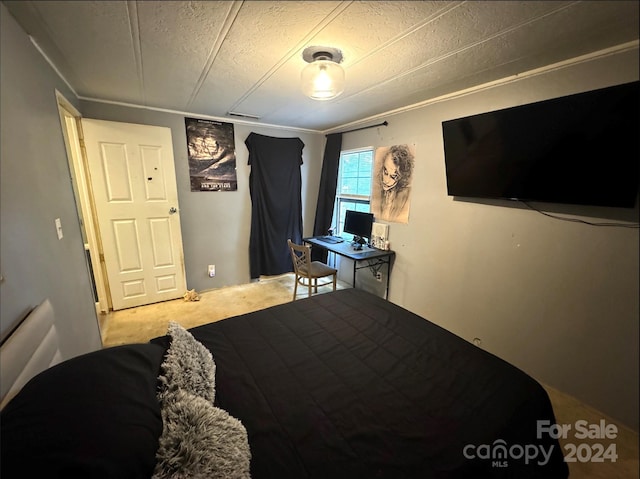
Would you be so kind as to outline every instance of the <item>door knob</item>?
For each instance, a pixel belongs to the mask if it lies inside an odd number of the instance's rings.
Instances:
[[[170,214],[175,214],[177,211],[178,210],[174,207],[171,207],[169,211]]]

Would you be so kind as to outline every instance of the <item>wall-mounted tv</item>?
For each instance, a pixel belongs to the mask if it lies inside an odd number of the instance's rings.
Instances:
[[[640,173],[639,130],[639,81],[616,86],[442,122],[448,196],[487,198],[502,198],[557,203],[633,208],[637,199]]]

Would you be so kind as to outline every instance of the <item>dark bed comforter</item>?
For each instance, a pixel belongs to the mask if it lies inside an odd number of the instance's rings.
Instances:
[[[251,455],[250,471],[253,479],[494,478],[566,478],[569,472],[558,443],[546,436],[537,437],[537,421],[556,423],[546,391],[524,372],[420,317],[366,292],[349,289],[305,299],[191,329],[191,334],[212,352],[215,363],[215,405],[240,420],[246,429]],[[174,340],[166,336],[151,342],[108,348],[65,361],[35,376],[0,413],[0,473],[3,479],[29,477],[101,479],[150,479],[164,426],[157,395],[162,362]],[[206,457],[215,460],[215,443],[211,452],[202,447]]]
[[[216,405],[240,419],[247,429],[252,456],[251,469],[252,478],[456,478],[509,477],[521,479],[568,477],[568,469],[557,441],[537,434],[537,420],[556,421],[546,391],[535,380],[513,366],[411,312],[360,290],[349,289],[301,300],[191,329],[192,335],[212,351],[216,365]]]

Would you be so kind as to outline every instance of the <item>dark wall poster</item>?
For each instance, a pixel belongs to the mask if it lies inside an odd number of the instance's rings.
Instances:
[[[191,118],[185,118],[190,177],[191,191],[237,191],[236,161],[235,150],[234,127],[233,123],[227,123],[210,120]]]

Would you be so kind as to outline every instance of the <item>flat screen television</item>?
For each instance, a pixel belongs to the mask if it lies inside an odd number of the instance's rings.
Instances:
[[[634,208],[638,194],[640,153],[639,148],[639,81],[626,84],[442,122],[448,196],[513,199],[557,203]]]
[[[371,236],[372,227],[374,216],[372,213],[368,213],[351,210],[345,210],[345,218],[343,230],[344,233],[353,234],[359,242],[364,244]]]

